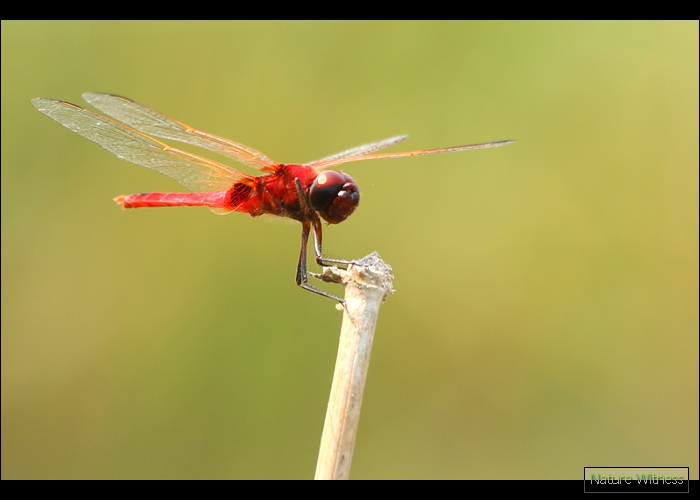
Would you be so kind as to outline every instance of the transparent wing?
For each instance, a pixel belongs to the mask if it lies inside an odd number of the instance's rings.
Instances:
[[[400,142],[408,138],[408,135],[400,135],[380,141],[356,147],[315,161],[310,164],[314,164],[330,160],[363,154],[371,153],[385,148]]]
[[[30,101],[38,110],[78,134],[98,144],[119,158],[154,170],[172,178],[192,191],[212,191],[228,189],[238,180],[253,180],[254,177],[217,162],[173,148],[142,133],[108,118],[65,101],[39,98]]]
[[[370,154],[363,154],[319,160],[306,165],[313,167],[317,170],[321,170],[345,163],[368,160],[408,157],[469,150],[478,149],[493,148],[513,143],[516,141],[508,140],[500,141],[479,144],[442,148],[405,152]]]
[[[100,93],[86,93],[82,95],[86,101],[104,113],[136,130],[157,137],[181,142],[204,148],[225,155],[253,168],[268,171],[274,168],[278,163],[270,159],[260,152],[252,148],[218,136],[197,130],[152,109],[120,96]]]

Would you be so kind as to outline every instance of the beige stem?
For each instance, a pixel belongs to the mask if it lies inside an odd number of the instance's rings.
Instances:
[[[315,479],[347,479],[349,475],[360,412],[363,393],[378,314],[379,307],[388,294],[392,293],[392,270],[375,252],[357,261],[358,265],[352,265],[346,270],[335,268],[325,268],[320,278],[326,281],[342,283],[345,288],[346,307],[343,317],[337,359],[321,442],[316,471]]]

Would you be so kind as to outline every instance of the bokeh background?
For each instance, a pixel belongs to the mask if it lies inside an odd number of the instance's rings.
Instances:
[[[391,150],[421,149],[505,139],[518,143],[499,149],[346,165],[363,192],[359,210],[345,223],[325,229],[325,250],[332,256],[355,259],[376,250],[394,268],[396,293],[385,302],[380,315],[352,469],[351,478],[581,478],[584,466],[687,466],[698,479],[698,22],[473,23],[469,22],[2,22],[2,478],[312,478],[334,365],[341,316],[331,301],[303,291],[293,283],[301,229],[296,223],[272,223],[235,213],[221,218],[202,208],[122,211],[111,198],[133,192],[184,189],[169,178],[122,161],[37,112],[29,102],[34,97],[58,98],[84,105],[80,93],[92,91],[122,94],[196,127],[249,145],[282,162],[307,162],[361,144],[407,132],[412,138]]]

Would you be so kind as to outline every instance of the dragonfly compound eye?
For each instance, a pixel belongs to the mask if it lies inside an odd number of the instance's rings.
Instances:
[[[359,191],[355,182],[349,175],[332,171],[326,171],[319,174],[313,182],[309,190],[309,201],[313,209],[318,211],[322,218],[330,223],[340,223],[350,216],[358,205],[360,196]]]

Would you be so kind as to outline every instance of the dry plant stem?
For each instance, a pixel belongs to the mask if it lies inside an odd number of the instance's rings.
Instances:
[[[337,359],[316,468],[315,479],[348,479],[359,420],[363,392],[367,374],[379,307],[388,294],[392,292],[392,270],[375,252],[357,261],[359,265],[352,265],[346,270],[335,268],[325,268],[319,278],[326,281],[344,284],[346,306],[344,310]]]

